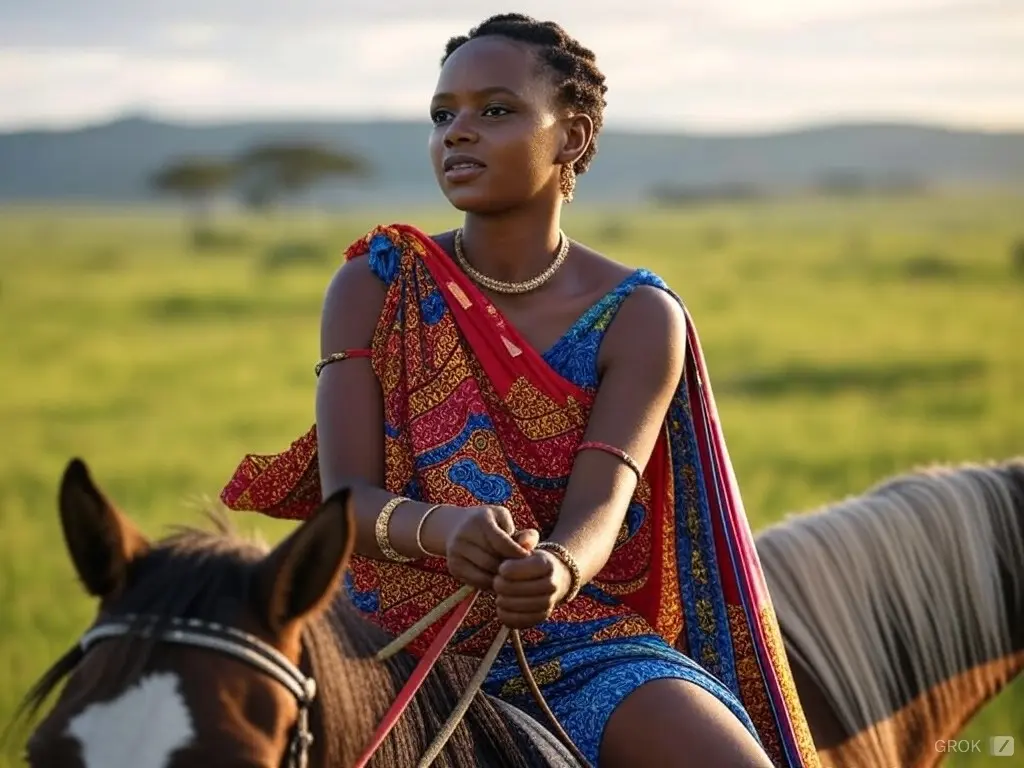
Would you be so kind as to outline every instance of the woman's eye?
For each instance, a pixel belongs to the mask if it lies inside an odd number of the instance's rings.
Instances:
[[[484,117],[500,117],[511,113],[511,110],[506,107],[497,105],[493,105],[484,109],[482,113]],[[452,119],[452,114],[449,110],[439,109],[431,113],[431,119],[434,125],[439,125]]]

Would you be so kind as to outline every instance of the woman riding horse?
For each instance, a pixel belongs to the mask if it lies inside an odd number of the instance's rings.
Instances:
[[[379,226],[347,248],[345,263],[329,283],[323,308],[315,426],[280,456],[247,456],[221,496],[229,507],[300,520],[341,487],[351,487],[359,535],[346,586],[359,610],[392,634],[400,634],[464,584],[482,591],[451,647],[455,653],[481,657],[503,625],[520,630],[531,669],[558,720],[590,762],[604,766],[809,766],[818,764],[795,690],[722,435],[696,332],[681,301],[656,274],[621,265],[564,235],[559,212],[595,155],[607,89],[592,53],[555,24],[506,13],[448,42],[431,108],[430,156],[442,192],[466,216],[460,230],[431,237],[408,225]],[[525,709],[534,707],[511,648],[505,647],[484,684],[485,691]],[[434,635],[428,631],[410,648],[420,653]]]

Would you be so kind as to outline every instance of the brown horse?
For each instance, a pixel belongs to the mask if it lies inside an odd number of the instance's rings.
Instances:
[[[966,723],[1020,672],[1024,666],[1024,458],[998,464],[935,469],[896,477],[863,494],[815,513],[787,520],[758,534],[757,547],[783,634],[786,651],[823,766],[841,768],[924,768],[939,764],[947,754],[937,745],[955,738]]]
[[[174,768],[181,766],[261,768],[352,765],[414,667],[414,659],[403,653],[383,664],[373,656],[389,639],[358,615],[339,588],[356,534],[343,490],[273,550],[231,536],[222,519],[217,534],[185,529],[159,542],[150,542],[94,485],[84,464],[75,460],[66,469],[59,494],[60,517],[70,557],[88,593],[99,600],[99,616],[92,629],[43,676],[25,701],[32,713],[65,677],[68,683],[27,744],[27,761],[32,768],[59,766],[63,768]],[[435,765],[570,768],[577,764],[558,742],[528,716],[488,696],[477,695]],[[457,702],[475,668],[464,659],[443,658],[374,757],[373,766],[415,766]]]
[[[60,512],[69,553],[87,590],[101,602],[95,627],[42,678],[27,700],[35,708],[67,676],[65,690],[29,742],[30,764],[71,766],[300,765],[306,751],[312,766],[350,766],[413,667],[404,655],[385,665],[372,659],[387,638],[359,617],[338,586],[351,550],[353,531],[342,493],[273,550],[232,538],[222,520],[217,534],[185,529],[162,542],[151,543],[97,491],[81,462],[71,462],[61,485]],[[821,513],[791,519],[759,534],[758,546],[799,690],[824,765],[880,768],[934,765],[941,757],[933,742],[951,737],[1022,668],[1024,641],[1024,461],[993,467],[971,467],[906,475]],[[538,723],[494,698],[478,696],[437,764],[574,766],[572,759]],[[445,659],[382,747],[374,765],[415,765],[473,671],[461,658]],[[307,687],[312,679],[319,687],[314,698]]]

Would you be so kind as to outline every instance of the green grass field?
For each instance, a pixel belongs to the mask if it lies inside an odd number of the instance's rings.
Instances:
[[[0,208],[0,577],[0,720],[6,722],[27,687],[78,635],[90,619],[92,606],[80,593],[63,547],[55,505],[58,477],[70,456],[83,456],[115,499],[153,535],[172,522],[198,522],[197,510],[214,498],[244,453],[281,450],[312,423],[320,298],[345,245],[377,222],[401,219],[432,230],[457,223],[453,214],[416,211],[354,213],[335,218],[223,219],[218,225],[231,235],[221,246],[191,251],[184,220],[172,213]],[[602,211],[570,206],[564,223],[571,235],[616,257],[660,272],[687,301],[701,334],[730,447],[753,527],[865,490],[876,481],[922,464],[997,459],[1024,453],[1024,264],[1013,265],[1012,244],[1024,241],[1024,199],[951,196],[913,199],[799,200],[660,211]],[[1020,683],[986,708],[967,733],[974,738],[1011,733],[1024,743],[1024,688]],[[287,527],[241,516],[240,523],[276,539]],[[954,761],[957,766],[989,765],[984,757]],[[15,743],[0,766],[17,765]]]

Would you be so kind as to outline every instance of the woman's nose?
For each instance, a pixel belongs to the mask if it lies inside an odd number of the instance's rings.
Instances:
[[[477,132],[469,117],[463,113],[454,117],[449,124],[444,137],[444,142],[447,147],[451,147],[457,144],[466,143],[471,143],[477,140],[478,136]]]

